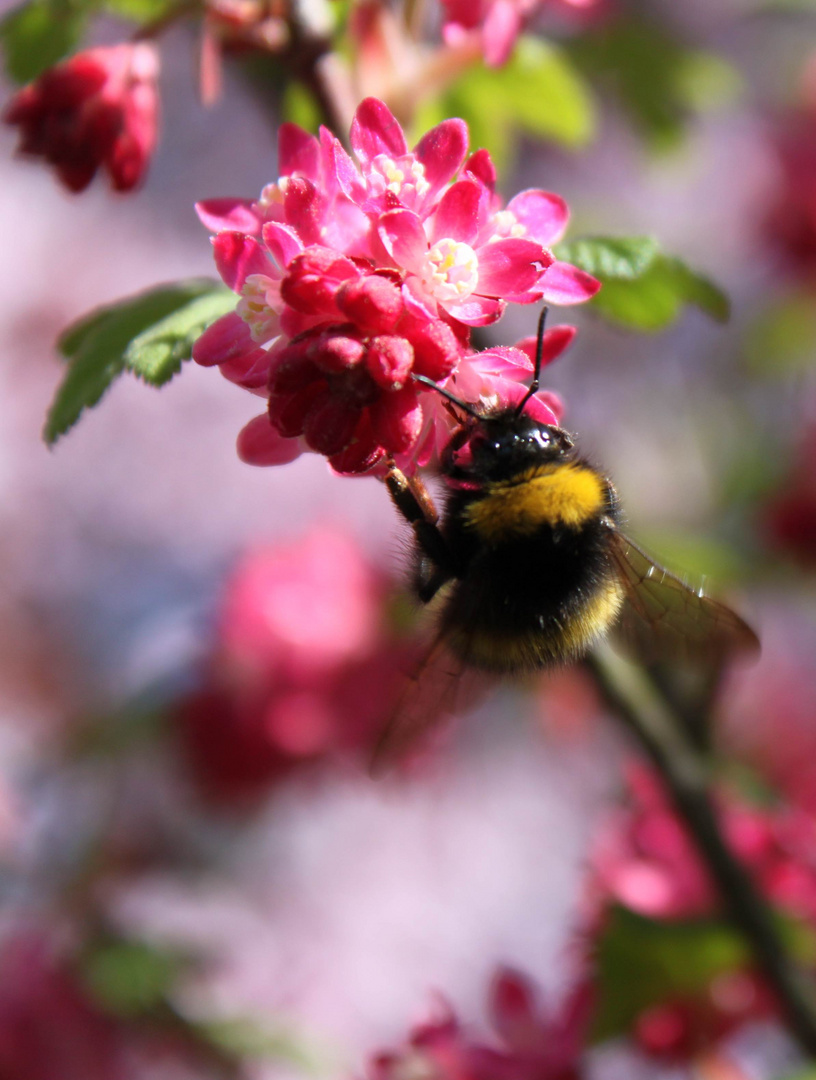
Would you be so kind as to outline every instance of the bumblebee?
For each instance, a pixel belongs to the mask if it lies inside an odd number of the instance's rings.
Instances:
[[[385,481],[395,507],[413,529],[415,540],[414,588],[419,601],[436,605],[436,632],[426,658],[385,731],[375,757],[375,769],[404,748],[435,718],[463,672],[474,669],[498,675],[517,675],[580,659],[613,628],[634,647],[641,660],[704,660],[708,664],[721,663],[731,652],[758,650],[757,636],[738,615],[656,564],[620,530],[620,503],[612,481],[580,455],[569,432],[525,415],[525,406],[538,389],[546,307],[539,320],[537,353],[532,383],[518,406],[482,411],[421,376],[417,378],[446,397],[460,424],[442,454],[440,471],[447,493],[441,520],[427,490],[418,478],[407,478],[392,462]]]

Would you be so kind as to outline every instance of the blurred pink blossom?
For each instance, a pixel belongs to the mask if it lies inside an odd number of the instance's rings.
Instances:
[[[203,687],[183,703],[177,714],[188,760],[205,791],[228,800],[262,792],[270,782],[302,763],[330,755],[364,754],[371,748],[393,702],[415,646],[410,638],[400,637],[388,626],[386,579],[363,556],[358,546],[345,534],[322,527],[290,544],[256,551],[245,557],[228,583],[219,620],[215,650],[207,666]]]
[[[447,1004],[439,1001],[435,1016],[411,1030],[407,1043],[398,1050],[376,1054],[369,1063],[368,1080],[403,1080],[407,1076],[431,1076],[439,1080],[576,1080],[582,1074],[581,1061],[587,1037],[593,999],[590,983],[582,981],[568,994],[558,1011],[548,1014],[537,1000],[533,984],[522,974],[507,967],[496,971],[490,990],[488,1006],[490,1020],[497,1037],[491,1044],[478,1042],[471,1037]]]
[[[159,56],[153,44],[142,42],[86,50],[45,71],[37,80],[17,92],[3,113],[5,122],[20,127],[21,137],[19,148],[22,154],[42,157],[54,167],[63,185],[78,193],[89,185],[100,166],[105,166],[115,190],[126,192],[142,183],[157,141]]]
[[[519,35],[528,21],[543,7],[557,7],[570,12],[584,13],[600,6],[603,0],[442,0],[446,18],[443,31],[446,42],[453,46],[460,45],[466,37],[476,35],[480,38],[485,61],[490,66],[501,66],[508,60]]]
[[[632,766],[629,771],[630,804],[613,819],[600,837],[593,862],[597,883],[606,898],[653,919],[688,919],[712,915],[718,907],[717,893],[686,831],[673,810],[657,778],[644,767]],[[742,860],[770,901],[787,912],[816,926],[816,820],[801,808],[787,804],[768,809],[749,805],[732,793],[720,792],[718,804],[725,835],[737,857]]]
[[[130,1080],[133,1074],[126,1066],[125,1050],[115,1023],[93,1004],[76,980],[51,952],[45,940],[31,932],[8,938],[0,950],[0,1074],[6,1080]]]

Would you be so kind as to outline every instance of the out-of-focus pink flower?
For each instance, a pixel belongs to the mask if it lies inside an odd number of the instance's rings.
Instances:
[[[268,399],[268,424],[256,417],[238,437],[241,458],[255,464],[280,464],[308,449],[325,455],[338,472],[362,474],[390,455],[409,470],[442,443],[454,423],[434,392],[414,380],[415,374],[475,394],[509,401],[523,392],[509,384],[527,376],[530,365],[510,361],[497,372],[469,349],[470,327],[495,322],[509,303],[577,303],[589,299],[600,285],[593,277],[554,259],[549,249],[563,234],[569,216],[565,202],[554,194],[535,190],[520,193],[505,208],[495,191],[495,170],[485,150],[467,158],[467,127],[461,119],[442,122],[409,151],[400,125],[382,102],[369,98],[358,107],[351,130],[352,158],[333,134],[323,129],[318,140],[290,123],[281,126],[279,138],[280,180],[266,187],[258,200],[214,199],[198,204],[199,217],[212,230],[216,264],[225,283],[241,296],[236,309],[209,328],[194,346],[193,359],[206,366],[218,366],[227,378]],[[575,330],[556,326],[546,340],[548,361],[565,348]],[[542,395],[539,410],[551,420],[550,402]]]
[[[718,903],[716,892],[685,829],[669,804],[657,778],[646,769],[631,767],[629,773],[630,805],[602,833],[593,863],[599,885],[605,896],[640,914],[655,919],[682,919],[702,917],[715,913]],[[816,926],[816,823],[810,814],[788,804],[775,809],[757,808],[738,801],[736,796],[721,794],[718,803],[724,833],[737,857],[741,859],[771,903]]]
[[[443,30],[446,43],[457,47],[469,36],[477,35],[480,39],[485,60],[489,66],[500,66],[508,60],[517,38],[528,21],[543,7],[557,7],[570,12],[583,14],[601,5],[598,0],[442,0],[446,19]]]
[[[816,682],[807,637],[801,634],[802,627],[793,623],[787,627],[775,654],[768,652],[757,670],[745,671],[722,698],[722,724],[729,749],[757,769],[793,805],[812,815],[816,815]]]
[[[533,985],[522,973],[502,967],[495,974],[489,993],[489,1015],[498,1039],[490,1044],[476,1042],[462,1026],[449,1006],[441,1001],[432,1019],[413,1029],[406,1044],[398,1050],[378,1054],[371,1059],[367,1074],[370,1080],[402,1080],[407,1076],[431,1076],[438,1080],[574,1080],[581,1075],[581,1059],[585,1045],[592,1004],[592,990],[588,983],[582,982],[568,995],[558,1012],[549,1017],[537,1002]]]
[[[226,800],[255,794],[299,764],[330,755],[358,754],[371,748],[394,701],[414,649],[410,639],[396,637],[387,620],[385,579],[363,556],[356,544],[343,534],[324,527],[294,543],[252,553],[237,567],[227,587],[217,630],[217,644],[202,689],[184,703],[178,713],[186,753],[204,789]]]
[[[816,277],[816,104],[778,117],[774,123],[772,141],[779,163],[779,183],[775,198],[763,225],[768,242],[785,256],[792,270],[809,281]]]
[[[655,1004],[644,1010],[635,1021],[632,1034],[639,1047],[651,1056],[667,1062],[687,1062],[700,1057],[746,1022],[773,1015],[775,1010],[772,996],[766,985],[756,974],[746,971],[730,971],[717,976],[698,997],[680,997]]]
[[[796,459],[787,480],[783,482],[781,489],[772,496],[762,510],[762,522],[767,539],[776,547],[789,554],[803,565],[811,569],[816,568],[816,424],[811,423],[806,431],[796,454]],[[814,270],[816,270],[816,197],[814,197]],[[814,180],[816,183],[816,129],[814,135]]]
[[[619,904],[647,918],[662,921],[706,919],[718,914],[719,902],[716,891],[687,834],[671,807],[655,776],[640,766],[629,770],[630,805],[603,832],[593,862],[597,902]],[[745,803],[731,793],[720,792],[717,802],[722,827],[729,845],[772,905],[792,917],[816,927],[816,823],[811,813],[790,805],[762,809]],[[741,1024],[777,1013],[775,995],[757,972],[737,966],[719,974],[697,992],[654,1002],[637,1017],[632,1032],[640,1047],[651,1055],[668,1060],[689,1060],[706,1052]]]
[[[0,949],[0,1075],[11,1080],[128,1080],[134,1075],[127,1066],[125,1049],[114,1021],[104,1015],[89,999],[75,979],[50,952],[46,942],[35,934],[27,933],[8,939]]]
[[[136,187],[145,176],[156,142],[158,113],[158,53],[153,45],[145,42],[85,50],[50,69],[15,95],[4,112],[4,121],[21,128],[20,152],[41,157],[55,167],[60,180],[73,192],[85,190],[101,165],[106,168],[115,191],[128,191]]]

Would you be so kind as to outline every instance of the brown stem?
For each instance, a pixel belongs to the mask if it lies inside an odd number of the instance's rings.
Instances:
[[[705,760],[684,734],[683,728],[644,671],[617,656],[607,644],[602,646],[586,661],[607,703],[621,718],[658,771],[711,876],[718,887],[733,922],[748,940],[757,962],[777,996],[793,1034],[809,1056],[816,1056],[816,1000],[812,983],[785,948],[770,909],[724,840],[712,803]]]

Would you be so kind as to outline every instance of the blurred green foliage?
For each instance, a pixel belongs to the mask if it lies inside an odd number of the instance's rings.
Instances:
[[[92,996],[106,1011],[124,1017],[133,1017],[152,1011],[163,1004],[178,973],[180,965],[179,958],[139,942],[122,940],[95,944],[82,959],[80,970],[84,982]]]
[[[14,82],[27,83],[77,48],[85,31],[89,5],[71,0],[35,0],[11,11],[0,23],[0,34],[6,73]]]
[[[581,148],[589,143],[595,134],[596,112],[593,96],[588,84],[564,51],[547,42],[529,37],[521,37],[509,63],[500,68],[489,68],[479,64],[471,68],[440,96],[420,103],[412,129],[415,137],[449,116],[460,116],[468,122],[472,149],[487,148],[500,169],[508,167],[520,136],[527,135],[552,141],[571,149]]]
[[[739,75],[722,56],[693,48],[678,40],[663,24],[641,15],[615,19],[588,33],[573,38],[568,45],[569,53],[585,76],[620,103],[635,127],[655,150],[667,150],[676,146],[684,136],[687,121],[692,114],[732,100],[741,86]]]
[[[754,376],[787,378],[816,368],[816,305],[812,291],[793,291],[776,298],[751,322],[746,332],[743,356],[750,374]]]

